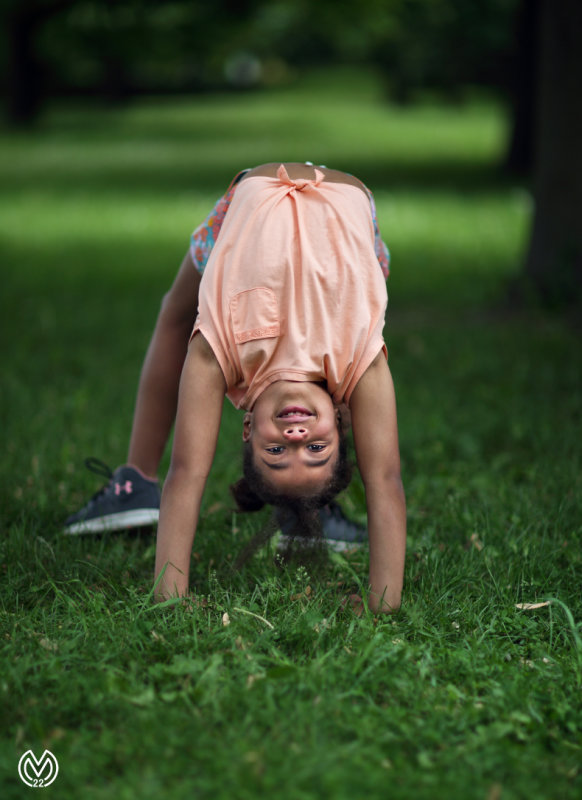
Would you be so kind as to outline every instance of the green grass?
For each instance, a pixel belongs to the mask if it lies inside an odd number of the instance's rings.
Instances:
[[[311,76],[287,92],[143,102],[122,110],[53,108],[33,135],[0,135],[0,213],[2,384],[0,407],[4,446],[0,480],[0,703],[3,722],[0,773],[3,800],[28,795],[16,772],[23,751],[50,749],[60,761],[59,777],[46,793],[57,798],[310,798],[578,798],[582,789],[581,475],[579,442],[582,358],[576,329],[556,315],[510,309],[504,301],[506,282],[519,271],[531,213],[526,190],[503,179],[496,168],[506,137],[505,117],[495,104],[479,101],[460,108],[386,106],[370,75]],[[367,552],[336,558],[318,569],[278,568],[266,547],[237,575],[230,568],[237,554],[268,517],[233,514],[226,487],[239,473],[240,413],[228,408],[194,551],[193,584],[208,604],[193,610],[151,603],[154,539],[144,535],[64,540],[59,523],[97,487],[81,466],[84,456],[97,455],[115,465],[124,458],[139,366],[163,292],[182,258],[191,230],[239,167],[270,160],[306,158],[346,169],[363,178],[376,193],[381,228],[394,257],[386,335],[398,395],[403,470],[409,505],[409,546],[403,609],[393,618],[353,617],[340,606],[345,594],[366,584]],[[356,519],[366,514],[357,478],[341,502]],[[550,605],[523,611],[516,604],[548,601]]]

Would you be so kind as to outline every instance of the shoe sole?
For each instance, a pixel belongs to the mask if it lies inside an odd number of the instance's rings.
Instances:
[[[315,543],[308,540],[302,542],[299,537],[290,537],[284,534],[281,534],[277,543],[277,551],[284,551],[293,541],[298,547],[306,550],[315,546],[321,541],[332,550],[339,553],[349,551],[356,550],[362,547],[364,543],[360,542],[350,542],[341,540],[327,539],[320,540]]]
[[[141,510],[128,511],[74,523],[66,527],[64,531],[65,535],[79,535],[95,533],[108,532],[143,526],[148,526],[157,524],[159,519],[159,509],[139,509]]]

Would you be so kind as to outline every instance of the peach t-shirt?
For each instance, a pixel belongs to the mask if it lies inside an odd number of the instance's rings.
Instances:
[[[256,175],[244,178],[238,185],[200,284],[198,315],[192,335],[201,332],[214,352],[227,383],[227,396],[237,408],[251,409],[259,395],[276,380],[325,382],[334,403],[348,402],[359,379],[381,350],[387,351],[382,336],[387,300],[386,284],[374,249],[374,231],[369,199],[362,189],[354,185],[327,181],[318,169],[314,180],[291,180],[282,164],[276,178]]]

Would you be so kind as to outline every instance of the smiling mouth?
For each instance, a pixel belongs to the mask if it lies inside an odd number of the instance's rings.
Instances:
[[[314,416],[312,412],[303,407],[297,406],[288,406],[281,411],[277,416],[277,419],[281,419],[288,422],[300,422],[305,420]]]

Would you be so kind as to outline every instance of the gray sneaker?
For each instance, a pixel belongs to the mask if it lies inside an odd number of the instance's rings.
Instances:
[[[323,540],[333,551],[342,552],[358,548],[368,541],[367,529],[363,526],[348,519],[344,514],[340,506],[336,502],[332,502],[319,511],[319,518],[322,528]],[[289,546],[292,538],[290,534],[294,527],[297,519],[291,510],[283,509],[275,509],[275,518],[281,530],[281,534],[277,548],[283,550]],[[300,544],[309,547],[309,541],[306,537],[304,544],[302,540]],[[300,537],[295,537],[296,544]]]
[[[161,492],[157,481],[149,479],[133,467],[126,465],[119,467],[113,472],[102,462],[94,458],[85,460],[86,466],[92,471],[109,479],[107,484],[93,496],[83,508],[65,520],[64,533],[70,535],[97,533],[154,525],[158,522]]]

